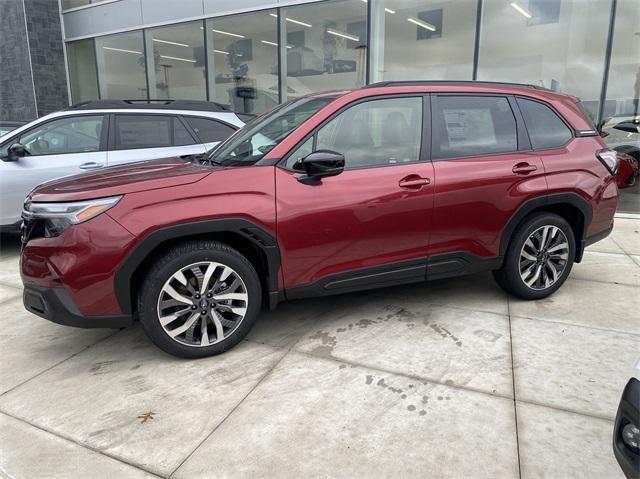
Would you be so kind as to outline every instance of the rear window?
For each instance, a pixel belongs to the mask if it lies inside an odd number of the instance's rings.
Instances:
[[[223,141],[234,133],[235,129],[221,122],[215,120],[196,117],[184,117],[185,119],[197,135],[201,142],[206,143]]]
[[[554,111],[549,107],[540,102],[521,98],[518,98],[517,101],[524,118],[532,145],[533,149],[541,149],[558,148],[567,144],[573,136],[572,132]]]
[[[437,96],[433,110],[434,124],[433,155],[435,159],[443,159],[504,153],[518,150],[516,119],[506,97],[460,95],[462,96]]]

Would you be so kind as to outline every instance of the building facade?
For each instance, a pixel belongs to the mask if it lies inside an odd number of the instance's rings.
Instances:
[[[578,95],[595,123],[608,122],[611,144],[632,143],[640,148],[640,136],[612,129],[617,122],[639,115],[640,77],[640,0],[278,0],[60,0],[59,11],[63,37],[69,101],[77,102],[99,98],[152,99],[203,99],[229,104],[238,112],[260,113],[283,101],[311,92],[351,88],[386,80],[478,80],[529,83]],[[625,190],[620,209],[640,212],[640,189]],[[8,0],[25,5],[48,0]]]

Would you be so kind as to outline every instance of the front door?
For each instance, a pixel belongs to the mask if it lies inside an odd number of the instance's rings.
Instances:
[[[433,197],[433,167],[426,157],[427,148],[423,146],[423,119],[428,117],[428,99],[425,103],[422,96],[370,99],[345,108],[301,143],[276,171],[277,225],[285,287],[288,297],[303,296],[305,288],[341,291],[361,289],[407,281],[424,279]],[[298,179],[303,174],[297,161],[312,152],[325,149],[345,155],[345,171],[334,177],[325,178],[317,185],[302,184]]]

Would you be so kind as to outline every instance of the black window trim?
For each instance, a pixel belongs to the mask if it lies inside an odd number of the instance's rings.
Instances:
[[[346,104],[326,118],[309,133],[293,146],[282,158],[277,161],[276,166],[281,169],[292,173],[303,174],[305,172],[287,167],[286,164],[290,156],[311,137],[313,137],[313,148],[315,149],[317,138],[317,132],[339,115],[348,109],[361,103],[378,100],[388,99],[413,97],[422,99],[422,119],[421,142],[418,160],[409,162],[395,163],[363,166],[351,168],[345,168],[345,171],[352,171],[366,169],[386,167],[391,167],[414,164],[426,163],[431,161],[430,155],[431,147],[431,104],[429,98],[431,94],[423,92],[415,92],[413,93],[403,93],[374,95],[357,99]],[[297,127],[300,128],[310,118]]]
[[[108,129],[110,133],[108,141],[108,151],[122,151],[148,149],[163,149],[176,147],[174,139],[173,119],[177,119],[183,123],[179,118],[181,115],[177,113],[170,112],[164,113],[153,112],[148,113],[144,112],[124,112],[114,112],[110,114],[110,121]],[[146,146],[140,147],[116,148],[116,116],[125,116],[129,117],[134,116],[142,116],[146,117],[151,116],[156,116],[170,119],[170,125],[171,145],[167,146],[158,146],[152,147]],[[195,145],[202,144],[192,130],[187,127],[187,131],[191,135]],[[179,146],[192,146],[190,145],[176,145]]]
[[[431,110],[432,114],[431,121],[431,136],[434,137],[435,123],[433,113],[438,105],[436,100],[440,97],[497,97],[506,98],[512,111],[516,124],[517,149],[504,152],[468,155],[448,158],[436,158],[433,150],[434,142],[432,142],[431,159],[432,162],[463,160],[467,159],[482,158],[489,156],[501,156],[533,151],[531,145],[528,132],[525,125],[523,118],[513,94],[500,93],[450,92],[444,92],[442,93],[431,93]]]
[[[522,117],[528,136],[530,137],[529,130],[529,125],[527,125],[518,103],[517,99],[529,100],[540,104],[550,109],[562,122],[567,128],[571,136],[568,141],[561,145],[552,147],[540,148],[533,148],[533,142],[531,142],[531,147],[530,151],[536,152],[562,149],[567,147],[575,138],[581,136],[566,120],[551,104],[541,100],[523,95],[515,95],[516,105]],[[597,136],[589,134],[584,136]]]
[[[219,118],[215,118],[207,116],[198,115],[190,114],[179,114],[183,122],[187,127],[189,131],[196,140],[201,144],[210,143],[215,143],[202,141],[195,131],[191,126],[187,120],[187,118],[195,118],[208,120],[217,122],[229,127],[234,131],[234,133],[240,129],[239,127]],[[219,144],[227,138],[218,141]]]
[[[94,151],[83,151],[63,153],[51,153],[32,155],[27,155],[35,157],[59,155],[67,155],[89,153],[107,152],[108,143],[107,142],[109,127],[109,113],[86,113],[66,115],[62,115],[42,121],[30,128],[14,135],[6,142],[0,145],[0,151],[8,147],[17,142],[19,138],[49,123],[56,121],[70,118],[103,116],[101,136],[98,150]]]

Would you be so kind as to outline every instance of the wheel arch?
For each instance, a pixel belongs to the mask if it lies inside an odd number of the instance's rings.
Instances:
[[[127,256],[115,273],[114,280],[114,289],[119,306],[124,314],[133,314],[136,296],[142,278],[152,263],[165,251],[175,245],[189,240],[206,239],[219,241],[237,250],[250,261],[258,273],[267,303],[272,309],[276,305],[279,297],[278,274],[280,267],[280,254],[276,238],[261,226],[248,220],[240,218],[209,220],[168,226],[157,230],[144,237]]]
[[[503,231],[500,244],[500,255],[504,256],[514,233],[520,224],[530,215],[537,212],[547,212],[556,214],[562,217],[571,225],[576,242],[575,262],[580,262],[584,251],[587,229],[592,219],[592,209],[588,202],[578,194],[566,192],[543,196],[530,199],[524,202],[512,216]]]

